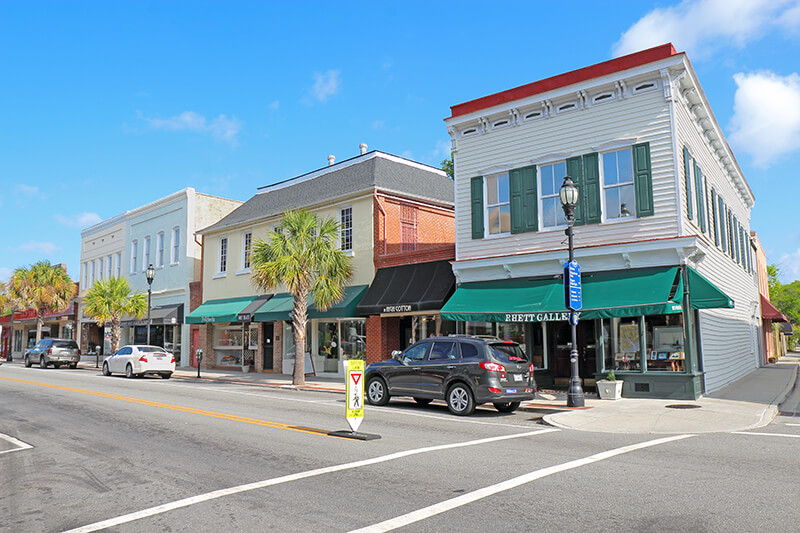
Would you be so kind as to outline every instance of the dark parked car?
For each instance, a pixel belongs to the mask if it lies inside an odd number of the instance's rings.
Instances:
[[[69,339],[46,338],[39,341],[34,347],[27,350],[24,357],[25,367],[30,367],[34,364],[39,364],[41,368],[45,368],[49,365],[59,368],[62,364],[67,365],[71,368],[76,368],[80,358],[80,351],[76,341]]]
[[[393,352],[391,359],[368,365],[366,373],[367,401],[373,405],[385,405],[392,396],[411,396],[418,403],[424,405],[435,399],[445,400],[450,411],[457,415],[471,415],[477,405],[490,402],[501,412],[512,412],[518,408],[521,401],[534,399],[536,388],[533,369],[519,343],[495,338],[464,336],[428,337],[412,345],[402,352]]]

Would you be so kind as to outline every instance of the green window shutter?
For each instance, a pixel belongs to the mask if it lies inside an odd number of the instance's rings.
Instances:
[[[524,212],[523,227],[523,231],[538,231],[538,205],[537,182],[537,170],[535,165],[521,169],[523,205]]]
[[[484,236],[484,219],[483,182],[483,177],[475,177],[471,179],[471,193],[472,239],[482,239]]]
[[[725,209],[725,204],[722,196],[718,196],[718,215],[720,234],[720,241],[722,249],[725,253],[728,250],[726,228],[725,217],[726,210]]]
[[[733,217],[732,213],[728,207],[727,212],[728,220],[727,218],[728,230],[729,252],[731,259],[735,260],[736,254],[736,249],[734,236],[733,223]]]
[[[601,223],[600,181],[599,174],[599,156],[597,152],[583,155],[583,191],[584,219],[587,224]]]
[[[704,215],[707,220],[708,235],[711,236],[712,226],[714,223],[711,215],[711,211],[708,206],[708,184],[707,180],[703,180],[703,184],[704,200],[703,202],[704,206]]]
[[[652,216],[654,213],[652,183],[652,177],[649,142],[633,145],[632,149],[634,173],[634,186],[636,197],[636,217]]]
[[[701,232],[706,232],[706,219],[704,209],[705,201],[703,197],[703,179],[701,170],[695,160],[694,169],[695,188],[696,198],[697,216],[699,225]]]
[[[566,159],[566,169],[567,175],[571,177],[578,190],[578,202],[575,209],[574,218],[574,226],[582,225],[586,223],[584,218],[585,192],[583,170],[582,160],[580,156]]]
[[[717,214],[717,196],[715,187],[712,186],[711,193],[711,218],[713,222],[714,232],[713,230],[714,236],[715,245],[719,246],[720,244],[719,226]]]
[[[523,232],[524,211],[522,189],[522,182],[521,169],[512,169],[509,173],[510,205],[511,219],[511,233],[514,234]]]
[[[732,220],[732,232],[734,239],[735,259],[738,264],[741,260],[740,241],[740,236],[738,233],[738,228],[739,226],[737,217],[733,215]]]
[[[692,198],[691,177],[690,179],[691,170],[690,157],[688,148],[685,145],[683,149],[685,181],[685,187],[687,207],[687,213],[689,220],[693,220],[693,205]]]

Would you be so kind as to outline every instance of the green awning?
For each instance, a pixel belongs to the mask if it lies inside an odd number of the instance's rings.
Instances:
[[[535,280],[519,279],[469,283],[461,285],[442,309],[441,315],[444,320],[503,322],[534,322],[568,320],[568,312],[564,303],[563,283],[561,277]],[[582,274],[582,302],[581,319],[588,319],[681,313],[683,288],[679,266]],[[689,273],[692,307],[698,309],[722,307],[733,307],[733,301],[702,276],[690,268]]]
[[[210,300],[201,305],[185,317],[185,322],[189,324],[193,324],[223,322],[237,322],[238,314],[257,298],[257,296],[242,297]]]
[[[313,305],[313,298],[309,297],[309,318],[333,318],[356,317],[356,307],[367,290],[368,285],[346,287],[344,299],[323,312],[317,311]],[[261,307],[254,315],[253,320],[260,322],[287,321],[291,320],[291,313],[293,306],[293,296],[288,293],[282,293],[274,296]]]

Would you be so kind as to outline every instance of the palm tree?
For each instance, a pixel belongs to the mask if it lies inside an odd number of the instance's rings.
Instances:
[[[352,259],[338,248],[339,224],[330,218],[320,219],[311,212],[301,209],[285,211],[279,226],[266,241],[258,239],[254,244],[251,258],[252,282],[263,290],[270,290],[284,285],[293,296],[292,320],[295,346],[295,362],[293,374],[293,385],[305,384],[304,358],[306,327],[308,320],[308,297],[312,294],[315,308],[322,311],[343,299],[345,285],[353,275]]]
[[[132,293],[131,288],[126,278],[122,277],[112,277],[104,280],[98,280],[94,285],[85,295],[83,300],[84,312],[96,321],[99,326],[103,326],[107,323],[111,323],[111,346],[112,354],[119,349],[121,321],[122,315],[131,315],[138,319],[143,318],[147,312],[147,296],[141,292]]]
[[[47,260],[37,262],[28,268],[20,267],[15,270],[6,286],[7,292],[11,300],[16,303],[18,309],[32,308],[36,310],[36,342],[40,341],[45,313],[59,312],[67,309],[77,292],[77,287],[62,265],[53,265]]]

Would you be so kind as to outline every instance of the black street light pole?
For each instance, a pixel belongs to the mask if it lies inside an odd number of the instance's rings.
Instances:
[[[570,362],[571,372],[567,398],[567,407],[582,407],[586,404],[579,374],[577,342],[577,316],[574,309],[570,308],[570,319],[572,343],[570,354]],[[565,234],[568,236],[569,263],[573,263],[574,257],[573,230],[575,209],[578,201],[579,192],[570,176],[565,176],[559,192],[560,199],[568,224]]]
[[[151,319],[150,312],[151,314],[151,289],[155,274],[155,270],[152,264],[149,264],[146,270],[146,278],[148,285],[148,299],[147,322],[147,344],[150,345]]]

